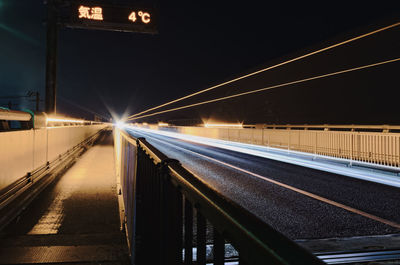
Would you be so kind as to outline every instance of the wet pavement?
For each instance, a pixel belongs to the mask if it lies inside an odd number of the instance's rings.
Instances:
[[[290,164],[259,157],[155,134],[128,130],[133,137],[145,137],[147,141],[170,158],[178,159],[183,166],[195,174],[225,196],[235,201],[270,225],[290,238],[296,240],[310,240],[332,238],[344,238],[380,236],[399,234],[400,214],[396,210],[399,206],[399,188],[384,185]]]
[[[118,197],[116,189],[112,136],[109,131],[107,135],[103,135],[97,144],[86,151],[67,172],[42,192],[23,213],[19,218],[3,230],[0,234],[0,264],[19,263],[44,263],[49,264],[53,263],[114,264],[128,264],[128,252],[124,233],[120,231],[120,224],[118,208]]]

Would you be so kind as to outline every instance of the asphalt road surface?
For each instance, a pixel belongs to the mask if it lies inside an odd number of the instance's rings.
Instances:
[[[186,141],[152,133],[127,129],[130,134],[135,137],[145,137],[147,141],[169,157],[179,160],[184,167],[206,181],[216,189],[226,196],[237,202],[292,239],[312,239],[396,234],[400,232],[400,189],[380,184],[307,168],[246,154]]]

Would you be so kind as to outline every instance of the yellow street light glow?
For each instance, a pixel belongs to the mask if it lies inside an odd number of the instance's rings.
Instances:
[[[115,123],[115,124],[119,129],[124,128],[125,124],[123,121],[119,120]]]
[[[84,120],[71,119],[63,118],[52,118],[48,117],[47,119],[46,117],[46,121],[49,122],[57,122],[64,123],[62,122],[69,123],[84,123]]]
[[[159,127],[166,127],[170,125],[168,123],[160,122],[158,124]]]
[[[209,128],[222,128],[220,127],[225,128],[243,128],[243,124],[236,124],[222,123],[218,124],[210,123],[206,123],[205,122],[204,127]]]
[[[335,44],[326,47],[288,60],[274,65],[239,77],[205,89],[185,96],[165,103],[148,109],[144,111],[134,114],[128,117],[128,119],[140,116],[141,117],[146,113],[183,100],[206,92],[222,86],[228,84],[244,79],[248,77],[256,75],[260,73],[280,67],[290,63],[295,62],[314,55],[330,50],[337,47],[342,46],[355,41],[378,33],[386,30],[400,26],[400,22],[398,22],[388,26],[357,36]]]

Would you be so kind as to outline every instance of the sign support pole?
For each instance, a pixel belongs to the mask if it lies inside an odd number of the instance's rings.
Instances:
[[[156,20],[153,16],[154,12],[152,8],[148,7],[109,5],[101,5],[103,4],[87,5],[85,0],[80,4],[65,0],[45,0],[47,3],[47,18],[46,67],[45,112],[48,114],[56,114],[57,70],[57,61],[58,39],[59,22],[62,20],[62,25],[73,28],[93,29],[132,32],[137,32],[154,34],[157,32],[156,25]],[[59,8],[60,4],[69,6],[72,12],[69,13],[69,20],[65,18],[65,10]],[[105,14],[112,14],[106,18]],[[108,11],[103,13],[103,9]]]
[[[47,7],[47,36],[46,51],[46,83],[45,106],[45,112],[48,114],[56,114],[56,88],[57,66],[57,45],[58,37],[57,12],[55,2],[54,0],[48,0]]]

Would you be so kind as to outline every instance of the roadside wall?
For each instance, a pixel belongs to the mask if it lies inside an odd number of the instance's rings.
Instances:
[[[91,136],[107,125],[88,125],[86,126],[52,127],[28,130],[4,132],[0,132],[0,190],[32,171],[44,165],[49,161],[52,161],[60,155]]]

